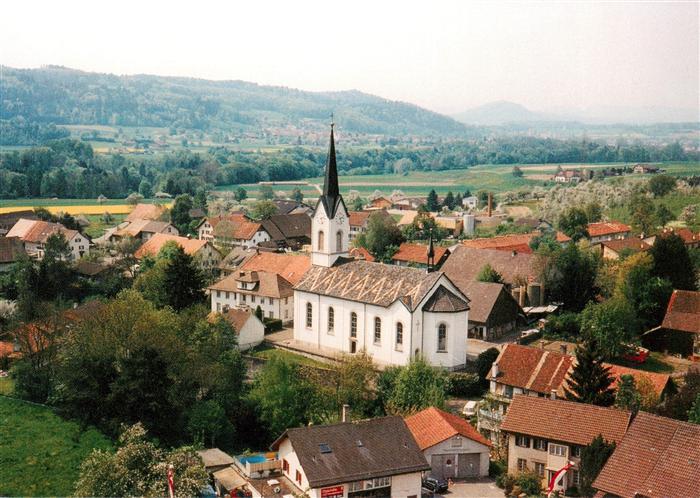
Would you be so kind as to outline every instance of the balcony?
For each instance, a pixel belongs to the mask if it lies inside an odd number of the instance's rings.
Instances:
[[[504,415],[496,410],[480,409],[479,408],[478,415],[481,420],[481,418],[492,421],[501,422]]]

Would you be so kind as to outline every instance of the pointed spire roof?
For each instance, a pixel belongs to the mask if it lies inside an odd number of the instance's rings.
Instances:
[[[334,124],[332,121],[331,126],[329,150],[325,170],[323,192],[319,200],[324,206],[326,213],[330,218],[334,217],[339,203],[342,202],[339,190],[337,167],[334,140]]]

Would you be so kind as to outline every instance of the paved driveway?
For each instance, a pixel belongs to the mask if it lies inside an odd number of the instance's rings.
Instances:
[[[457,498],[503,498],[503,490],[499,488],[495,485],[495,480],[490,478],[482,478],[478,480],[474,480],[455,482],[448,492],[441,495],[435,493],[434,497]],[[434,495],[428,494],[423,494],[423,498],[427,498]]]

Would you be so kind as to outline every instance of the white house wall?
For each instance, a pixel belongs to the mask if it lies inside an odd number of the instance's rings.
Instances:
[[[238,341],[239,349],[246,350],[256,346],[262,343],[264,339],[264,326],[262,322],[253,315],[245,322],[242,330],[238,331]]]

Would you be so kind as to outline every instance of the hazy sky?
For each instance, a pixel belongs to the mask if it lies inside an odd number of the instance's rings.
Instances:
[[[86,70],[124,74],[143,73],[222,79],[239,79],[311,90],[355,89],[449,113],[496,100],[511,100],[538,110],[600,106],[656,106],[697,108],[699,104],[699,3],[626,2],[622,3],[552,3],[433,1],[414,2],[398,1],[230,1],[50,1],[4,1],[0,6],[0,63],[18,68],[57,64]]]

